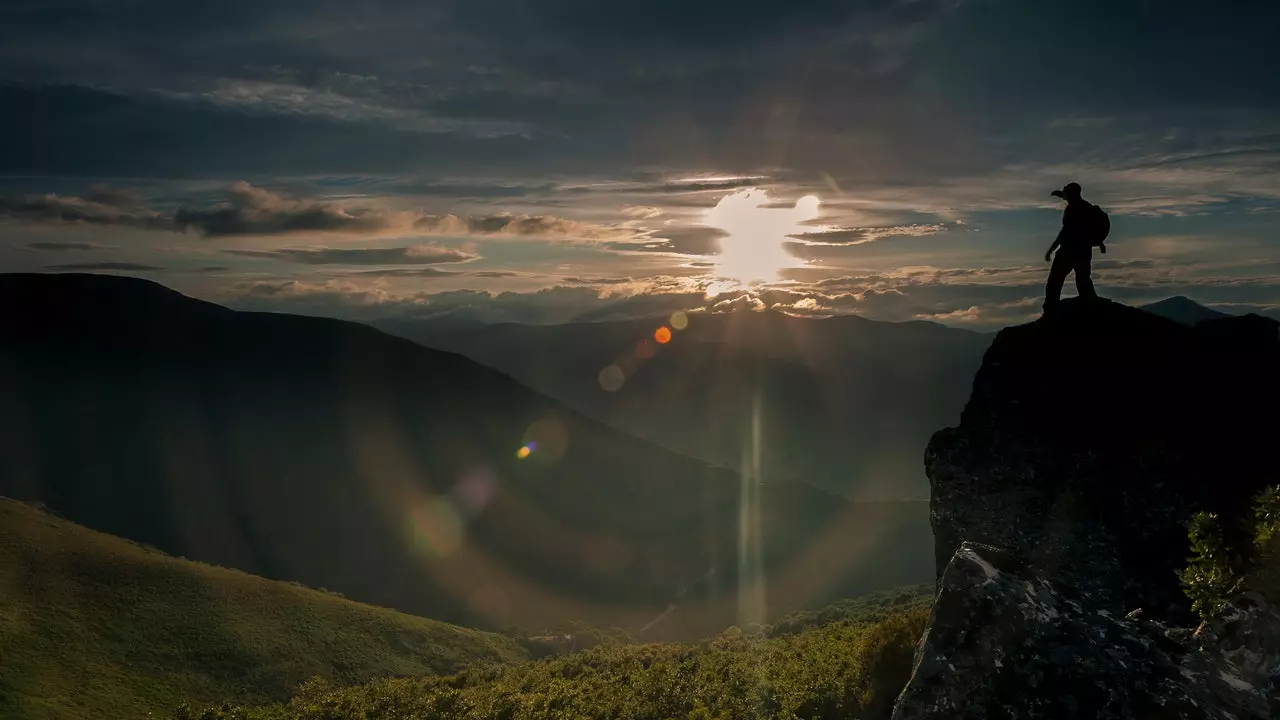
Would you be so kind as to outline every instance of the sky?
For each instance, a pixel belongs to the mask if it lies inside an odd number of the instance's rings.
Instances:
[[[1036,317],[1062,205],[1048,193],[1073,180],[1113,218],[1108,254],[1095,256],[1095,281],[1102,295],[1134,305],[1180,294],[1228,312],[1280,312],[1280,5],[1272,2],[943,0],[676,1],[497,0],[5,0],[0,13],[0,271],[110,272],[148,278],[195,296],[244,309],[296,312],[364,320],[456,317],[540,323],[656,315],[681,310],[774,309],[799,315],[857,314],[988,329]]]

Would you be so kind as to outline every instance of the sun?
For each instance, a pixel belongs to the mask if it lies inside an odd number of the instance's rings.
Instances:
[[[764,189],[748,188],[724,197],[704,214],[703,223],[726,232],[720,240],[721,253],[717,258],[717,276],[747,284],[778,280],[781,270],[802,266],[804,262],[787,251],[788,236],[805,232],[813,232],[816,228],[804,224],[819,217],[820,199],[815,195],[807,195],[798,199],[792,207],[776,205]]]

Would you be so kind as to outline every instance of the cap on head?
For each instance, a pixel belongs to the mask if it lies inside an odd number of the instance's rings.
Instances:
[[[1070,182],[1060,190],[1054,190],[1051,195],[1065,199],[1080,198],[1082,192],[1082,188],[1080,184],[1075,182]]]

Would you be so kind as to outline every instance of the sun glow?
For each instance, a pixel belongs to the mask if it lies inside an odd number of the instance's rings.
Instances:
[[[704,214],[704,224],[723,230],[727,235],[720,239],[721,253],[718,257],[717,275],[747,284],[776,280],[783,269],[803,266],[804,262],[787,251],[785,245],[790,235],[820,230],[805,224],[819,217],[820,199],[815,195],[807,195],[798,199],[792,207],[775,205],[765,190],[749,188],[724,197]]]

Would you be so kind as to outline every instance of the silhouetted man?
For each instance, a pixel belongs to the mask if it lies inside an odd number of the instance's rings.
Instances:
[[[1099,231],[1097,214],[1106,215],[1081,197],[1081,184],[1071,182],[1062,189],[1053,191],[1052,195],[1066,200],[1067,205],[1064,211],[1062,228],[1054,242],[1046,253],[1045,259],[1052,262],[1046,287],[1044,310],[1049,312],[1058,306],[1063,285],[1067,274],[1074,272],[1078,295],[1082,298],[1091,299],[1097,297],[1091,278],[1092,246],[1097,243],[1105,254],[1105,247],[1098,239]],[[1101,231],[1103,240],[1107,232]]]

